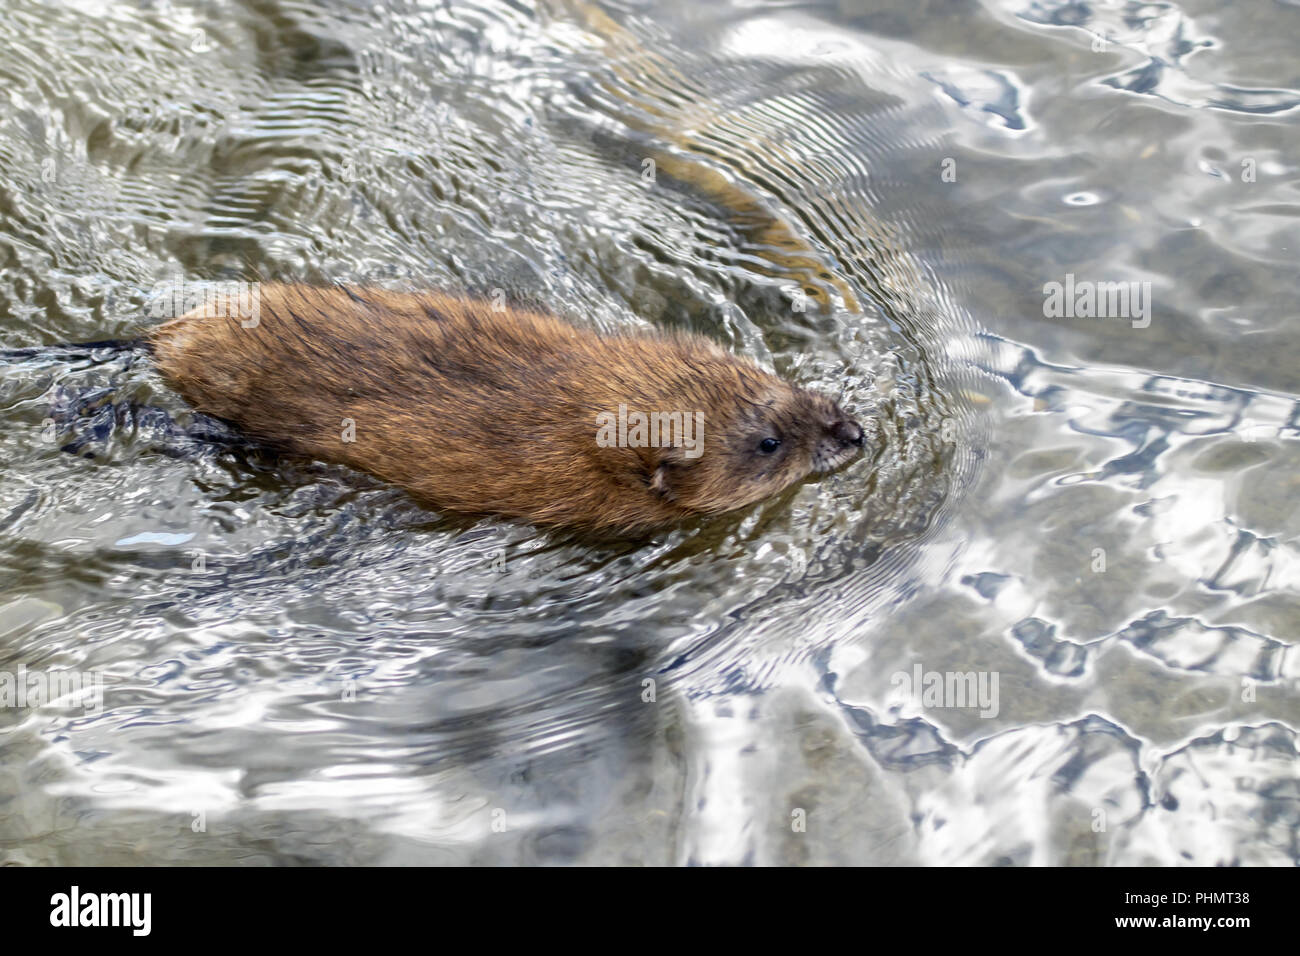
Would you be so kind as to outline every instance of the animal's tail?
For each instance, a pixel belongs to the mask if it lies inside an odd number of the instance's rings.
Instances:
[[[104,353],[106,358],[114,357],[123,352],[152,352],[152,343],[144,337],[113,339],[79,343],[65,343],[49,345],[9,348],[0,348],[0,360],[19,360],[38,357],[61,357],[76,358],[84,356],[94,357],[95,353]]]

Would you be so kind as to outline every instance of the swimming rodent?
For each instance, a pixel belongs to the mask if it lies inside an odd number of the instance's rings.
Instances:
[[[441,510],[523,518],[539,525],[635,532],[670,524],[688,516],[725,512],[759,501],[811,475],[839,467],[858,455],[867,440],[863,428],[827,397],[793,386],[701,336],[682,333],[598,334],[539,311],[435,292],[402,293],[373,288],[262,283],[254,319],[243,317],[233,303],[215,302],[151,329],[147,337],[162,375],[199,411],[233,423],[249,436],[284,451],[348,465],[391,482]],[[639,413],[659,425],[657,435],[636,427]]]

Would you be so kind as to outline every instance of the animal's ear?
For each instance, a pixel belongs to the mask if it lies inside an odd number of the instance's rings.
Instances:
[[[660,463],[653,472],[649,485],[651,490],[663,498],[670,499],[674,497],[671,487],[671,477],[670,473],[671,465],[666,461]]]
[[[691,464],[692,459],[686,457],[682,449],[675,447],[662,448],[653,465],[649,486],[651,491],[668,500],[672,500],[677,497],[678,486],[684,471]]]

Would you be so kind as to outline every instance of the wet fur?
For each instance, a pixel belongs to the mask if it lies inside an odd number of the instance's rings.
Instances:
[[[828,398],[796,388],[697,335],[600,335],[539,312],[442,294],[277,284],[262,286],[257,327],[243,328],[238,317],[188,315],[154,328],[149,338],[159,370],[196,409],[236,424],[243,432],[287,452],[343,463],[393,482],[440,509],[523,518],[535,523],[633,531],[668,524],[689,515],[727,511],[768,496],[801,479],[845,450],[822,435],[827,420],[845,417]],[[689,460],[679,448],[598,447],[596,415],[616,411],[621,403],[631,410],[704,412],[703,456]],[[789,451],[769,460],[754,451],[755,437],[773,428],[789,436]],[[355,421],[355,442],[343,441],[344,419]]]

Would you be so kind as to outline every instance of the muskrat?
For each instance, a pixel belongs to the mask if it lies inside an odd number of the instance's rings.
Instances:
[[[703,336],[678,332],[598,334],[534,309],[435,292],[402,293],[373,288],[262,283],[255,320],[243,318],[233,304],[215,301],[155,327],[147,334],[160,372],[196,410],[232,423],[252,438],[286,452],[344,464],[392,482],[440,510],[517,517],[540,525],[636,532],[668,524],[688,516],[726,512],[768,497],[812,474],[830,471],[854,458],[864,446],[864,429],[829,398],[791,385]]]

